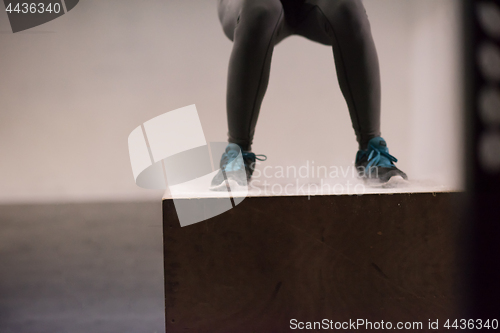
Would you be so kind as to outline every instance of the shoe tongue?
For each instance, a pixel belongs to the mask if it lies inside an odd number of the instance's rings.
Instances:
[[[243,159],[237,159],[237,158],[240,153],[241,149],[239,145],[230,142],[226,148],[226,154],[228,158],[227,163],[224,167],[225,171],[230,172],[234,172],[245,169],[243,162]]]
[[[369,141],[369,145],[373,145],[374,146],[380,151],[388,153],[389,152],[386,141],[383,138],[379,137],[375,137],[377,138],[374,138]]]
[[[377,137],[372,139],[369,141],[369,147],[372,146],[378,150],[378,151],[383,152],[388,154],[389,152],[386,141],[382,138],[381,137]],[[380,159],[378,163],[377,162],[378,166],[385,167],[392,167],[393,165],[390,159],[383,155],[380,155]]]

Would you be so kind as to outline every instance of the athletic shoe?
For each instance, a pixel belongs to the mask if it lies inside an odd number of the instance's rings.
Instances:
[[[242,151],[239,145],[233,143],[229,143],[221,158],[219,171],[212,180],[210,190],[215,191],[226,191],[228,186],[233,189],[242,186],[247,186],[248,182],[253,174],[255,168],[256,160],[264,161],[268,158],[264,155],[257,155],[251,152]],[[227,180],[227,185],[225,181],[225,180]]]
[[[397,160],[394,156],[390,155],[386,142],[382,137],[375,137],[369,141],[367,150],[360,150],[357,152],[355,164],[358,171],[358,175],[365,180],[374,181],[385,183],[389,181],[393,177],[399,176],[406,180],[408,178],[406,174],[397,168],[394,164]]]

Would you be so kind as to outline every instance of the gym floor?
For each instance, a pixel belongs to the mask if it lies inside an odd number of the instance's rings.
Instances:
[[[31,205],[0,205],[0,332],[5,333],[103,332],[107,333],[120,332],[164,332],[164,305],[161,202],[150,202],[130,203],[102,203]]]

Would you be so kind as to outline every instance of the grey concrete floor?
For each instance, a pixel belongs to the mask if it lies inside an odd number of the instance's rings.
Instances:
[[[18,205],[0,206],[0,333],[10,333],[107,332],[164,332],[164,304],[161,205],[159,201],[154,203],[102,203],[35,205]]]

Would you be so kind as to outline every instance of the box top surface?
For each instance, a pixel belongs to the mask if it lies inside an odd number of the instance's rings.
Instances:
[[[247,187],[237,186],[239,187],[232,186],[229,194],[227,190],[223,191],[213,191],[209,189],[210,183],[205,180],[199,179],[199,181],[186,183],[174,186],[166,190],[163,196],[163,200],[173,199],[226,198],[230,195],[233,197],[263,197],[286,196],[351,195],[376,194],[407,193],[450,192],[460,191],[463,189],[444,186],[432,181],[426,180],[415,180],[405,181],[399,178],[395,179],[384,185],[366,183],[362,180],[353,178],[354,179],[320,179],[314,180],[306,179],[285,179],[275,180],[255,179],[250,181]]]

